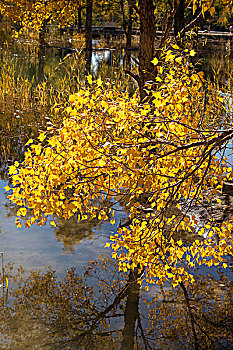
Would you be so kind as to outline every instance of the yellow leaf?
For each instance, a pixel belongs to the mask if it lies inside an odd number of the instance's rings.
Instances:
[[[31,223],[30,220],[26,220],[28,221],[23,225],[27,228],[30,228],[31,227]]]
[[[15,220],[15,226],[16,224],[17,228],[21,228],[22,226],[22,225],[19,219],[17,217]]]
[[[179,63],[182,62],[182,57],[178,57],[174,60]]]
[[[51,225],[55,227],[57,227],[57,226],[54,220],[50,222]]]
[[[17,212],[17,214],[15,215],[20,216],[26,216],[27,210],[26,208],[20,208]]]
[[[103,167],[104,165],[105,167],[106,163],[103,159],[100,159],[99,162],[99,166]]]
[[[92,76],[90,75],[88,75],[87,78],[88,83],[91,85],[92,85]]]
[[[69,98],[69,102],[72,103],[76,101],[77,99],[77,94],[72,94],[74,95],[70,95]]]
[[[211,16],[213,16],[213,15],[215,12],[215,7],[211,7],[209,11]]]
[[[168,62],[168,61],[173,59],[174,57],[174,56],[171,51],[172,50],[168,50],[166,54],[165,61]]]
[[[57,146],[57,140],[55,136],[54,135],[51,139],[50,138],[48,142],[53,148],[56,144]]]
[[[106,101],[102,101],[101,104],[104,109],[107,109],[108,107],[108,103]]]
[[[68,107],[67,106],[66,111],[68,114],[72,112],[72,107]]]
[[[97,81],[97,85],[98,87],[102,86],[102,82],[103,83],[100,77],[99,79],[98,77]]]
[[[8,171],[9,175],[16,174],[17,174],[17,170],[15,166],[14,165],[10,165],[12,166],[9,166],[9,173]]]
[[[24,145],[26,146],[34,142],[34,140],[33,139],[29,139],[27,143]]]
[[[155,57],[152,61],[152,63],[156,66],[158,63],[159,62],[157,58]]]
[[[46,137],[44,132],[43,133],[39,133],[41,134],[39,135],[38,138],[42,143],[44,141]]]
[[[36,145],[35,147],[35,151],[36,155],[40,155],[41,151],[41,146],[40,145]]]

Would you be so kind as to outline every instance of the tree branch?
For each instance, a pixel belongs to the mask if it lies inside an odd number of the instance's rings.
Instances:
[[[138,84],[140,80],[139,75],[132,73],[130,70],[124,69],[124,72],[134,78],[137,82]]]
[[[132,1],[134,0],[128,0],[128,2],[133,9],[135,10],[138,15],[140,15],[140,10],[138,6]]]

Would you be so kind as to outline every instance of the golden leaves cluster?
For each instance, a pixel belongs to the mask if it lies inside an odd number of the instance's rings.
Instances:
[[[97,217],[102,220],[113,219],[114,204],[120,201],[125,203],[129,215],[130,223],[127,227],[120,227],[116,235],[112,236],[113,257],[118,257],[121,269],[125,271],[135,267],[145,272],[147,281],[161,284],[168,279],[175,285],[182,281],[186,284],[194,279],[188,270],[198,264],[215,265],[222,264],[226,267],[224,255],[232,254],[232,223],[228,221],[221,225],[212,218],[193,240],[188,239],[195,232],[197,221],[195,216],[188,216],[188,209],[194,204],[200,204],[205,196],[215,197],[225,179],[232,179],[232,170],[227,167],[224,158],[218,158],[218,152],[232,136],[232,131],[216,128],[216,116],[223,113],[224,107],[222,95],[211,88],[203,78],[203,74],[195,71],[185,55],[179,56],[175,48],[165,51],[161,57],[162,63],[156,61],[158,72],[155,85],[147,85],[148,99],[140,105],[137,95],[132,96],[115,88],[107,88],[100,79],[94,81],[88,76],[88,86],[81,88],[69,98],[70,105],[67,109],[67,116],[59,130],[50,127],[33,143],[30,139],[23,164],[10,166],[13,187],[9,199],[20,207],[17,215],[29,217],[26,222],[27,228],[36,223],[42,226],[52,214],[67,219],[74,215],[80,220]],[[22,225],[17,217],[16,225]],[[187,52],[187,56],[195,54]]]
[[[42,1],[38,0],[34,1],[26,0],[19,0],[15,1],[0,1],[0,11],[5,17],[9,18],[12,22],[19,23],[24,28],[32,28],[36,31],[41,31],[44,27],[44,23],[49,24],[55,21],[58,24],[63,26],[74,21],[75,13],[79,6],[79,2],[75,1],[70,1],[60,0],[56,1],[50,0]]]

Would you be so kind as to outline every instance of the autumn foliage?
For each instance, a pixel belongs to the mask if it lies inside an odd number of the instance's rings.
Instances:
[[[63,26],[74,21],[76,12],[79,6],[79,2],[75,1],[57,0],[58,1],[50,0],[42,1],[38,0],[34,1],[29,0],[5,1],[0,1],[0,10],[1,14],[8,19],[13,23],[20,25],[21,31],[27,28],[31,28],[39,32],[43,30],[45,25],[53,23],[58,23]],[[18,32],[16,32],[17,37]]]
[[[189,214],[189,210],[195,205],[202,205],[203,199],[216,198],[225,180],[232,179],[233,171],[227,165],[223,154],[226,146],[233,134],[230,117],[231,113],[227,108],[222,94],[203,78],[203,72],[196,72],[190,61],[190,56],[195,55],[194,51],[180,53],[178,47],[174,46],[163,52],[159,59],[154,60],[158,73],[154,83],[145,87],[148,97],[140,104],[137,95],[131,96],[126,92],[119,91],[117,87],[108,87],[99,79],[93,82],[91,76],[87,76],[88,84],[69,97],[70,106],[67,110],[61,127],[49,126],[46,132],[42,132],[37,140],[29,140],[26,146],[25,159],[23,163],[10,166],[9,172],[12,176],[12,186],[9,199],[19,206],[16,222],[17,226],[21,227],[20,217],[26,217],[25,227],[29,227],[35,223],[42,225],[54,215],[68,219],[74,215],[80,220],[95,218],[109,220],[114,224],[116,203],[124,203],[129,219],[128,223],[119,227],[117,233],[111,237],[112,243],[106,243],[113,248],[113,257],[118,257],[121,270],[126,271],[132,268],[137,268],[141,274],[141,279],[145,278],[148,282],[161,284],[168,279],[175,285],[182,281],[186,284],[194,279],[189,269],[199,264],[227,266],[225,256],[233,254],[232,243],[232,221],[226,221],[220,225],[212,216],[203,228],[197,231],[197,219]],[[223,121],[225,115],[229,115],[228,122]]]

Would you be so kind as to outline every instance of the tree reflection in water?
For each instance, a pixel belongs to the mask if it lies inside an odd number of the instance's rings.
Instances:
[[[143,349],[233,349],[233,284],[224,274],[222,270],[218,270],[218,279],[211,276],[200,275],[196,277],[196,282],[187,289],[182,285],[175,290],[169,287],[159,290],[152,287],[148,293],[142,286],[141,291],[133,272],[127,276],[119,272],[117,266],[110,259],[101,258],[92,262],[85,268],[85,272],[81,277],[73,267],[68,270],[63,280],[58,280],[55,271],[48,269],[37,271],[32,271],[27,277],[21,268],[15,277],[10,277],[10,271],[6,268],[4,272],[13,287],[8,292],[4,291],[2,295],[0,349],[7,349],[113,349],[128,350]]]

